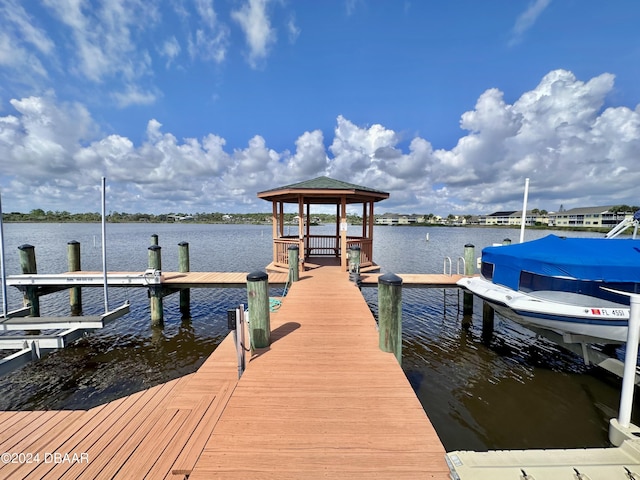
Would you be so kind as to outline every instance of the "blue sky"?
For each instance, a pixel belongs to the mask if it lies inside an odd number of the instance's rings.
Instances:
[[[270,206],[256,198],[256,192],[323,175],[387,191],[392,195],[376,209],[380,212],[471,214],[521,208],[525,178],[530,178],[529,207],[553,210],[563,207],[621,204],[639,205],[640,113],[640,5],[637,1],[555,0],[422,1],[378,0],[180,0],[40,1],[0,0],[0,189],[4,211],[57,210],[98,212],[100,177],[108,178],[108,211],[170,213],[269,211]]]

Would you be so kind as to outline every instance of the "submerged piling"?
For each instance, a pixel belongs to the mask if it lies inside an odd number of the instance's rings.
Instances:
[[[495,310],[487,301],[483,301],[483,314],[482,333],[481,337],[484,343],[486,344],[490,343],[493,335]]]
[[[464,275],[470,276],[475,273],[475,267],[474,263],[475,259],[475,246],[472,244],[466,244],[464,247],[464,264],[465,268]],[[473,294],[467,291],[463,291],[463,315],[468,318],[471,318],[473,311]],[[467,329],[470,325],[462,325]]]
[[[37,274],[37,269],[35,251],[34,245],[24,244],[18,247],[19,251],[20,263],[22,274]],[[40,309],[38,293],[38,286],[26,286],[23,292],[23,303],[25,307],[30,306],[30,315],[35,317],[40,316]]]
[[[72,240],[67,243],[68,269],[69,272],[74,272],[81,271],[81,253],[80,244],[78,241]],[[82,293],[80,287],[72,287],[69,292],[69,299],[71,315],[76,316],[82,314]]]
[[[398,276],[392,273],[388,273],[378,277],[378,300],[379,346],[382,351],[394,353],[399,363],[402,364],[402,279]]]
[[[180,273],[185,273],[190,271],[189,247],[189,243],[185,241],[178,243],[179,248],[178,253],[178,267]],[[180,310],[183,319],[190,317],[190,289],[186,288],[180,290],[179,305]]]

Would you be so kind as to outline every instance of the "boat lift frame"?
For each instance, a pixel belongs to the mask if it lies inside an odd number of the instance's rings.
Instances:
[[[15,353],[0,359],[0,375],[3,375],[32,361],[40,359],[44,355],[54,350],[63,348],[90,332],[101,328],[130,311],[128,301],[118,308],[110,310],[108,299],[108,286],[159,285],[163,282],[160,270],[149,269],[142,274],[118,273],[108,275],[106,260],[106,222],[105,205],[106,179],[102,176],[101,202],[102,206],[102,255],[103,271],[100,275],[95,273],[39,274],[27,274],[6,276],[5,267],[1,199],[0,203],[0,258],[3,310],[0,320],[0,331],[29,331],[52,330],[56,333],[41,335],[0,335],[0,350],[19,350]],[[39,295],[45,294],[74,287],[87,286],[104,286],[104,311],[103,315],[62,317],[29,317],[30,308],[26,307],[9,312],[7,302],[7,285],[14,286],[23,291],[30,287],[37,287]]]

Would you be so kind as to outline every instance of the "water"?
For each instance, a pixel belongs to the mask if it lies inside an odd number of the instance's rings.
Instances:
[[[403,292],[403,368],[447,450],[468,449],[608,447],[608,421],[618,413],[620,381],[583,365],[582,359],[559,348],[522,327],[496,315],[495,333],[489,341],[483,340],[481,329],[481,302],[475,301],[474,318],[469,328],[462,328],[461,295],[457,290],[406,288]],[[110,288],[109,293],[111,309],[127,300],[131,302],[131,313],[65,349],[0,378],[0,409],[57,409],[88,408],[196,370],[227,333],[226,310],[246,301],[245,289],[193,289],[191,296],[191,319],[181,320],[177,295],[165,298],[165,328],[150,328],[147,291],[137,288]],[[189,241],[192,271],[261,271],[271,260],[271,226],[170,224],[110,224],[107,229],[108,269],[114,271],[141,271],[147,266],[151,234],[159,234],[164,271],[177,271],[177,243]],[[386,273],[442,273],[444,256],[451,257],[454,271],[467,243],[475,244],[477,256],[483,247],[510,238],[517,242],[520,231],[494,228],[376,227],[374,234],[374,259]],[[18,246],[27,243],[35,245],[39,272],[46,273],[65,272],[67,241],[76,240],[82,243],[82,270],[101,270],[100,224],[5,224],[6,271],[19,274]],[[41,298],[42,315],[63,315],[68,313],[68,293],[62,292]],[[84,314],[102,313],[102,288],[83,289]],[[377,310],[377,288],[366,288],[362,291],[374,314]],[[21,294],[11,287],[8,297],[10,309],[21,306]],[[334,225],[314,228],[313,233],[334,233]],[[527,240],[551,233],[547,231],[528,231]],[[585,236],[589,233],[566,233],[573,236]]]

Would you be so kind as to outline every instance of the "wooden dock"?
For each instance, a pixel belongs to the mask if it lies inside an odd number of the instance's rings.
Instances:
[[[231,339],[227,338],[196,373],[87,411],[39,412],[0,412],[0,443],[3,452],[25,453],[14,462],[0,464],[1,478],[70,478],[197,479],[254,477],[261,478],[413,478],[448,479],[444,448],[394,355],[380,351],[375,321],[358,288],[336,267],[324,267],[301,273],[300,281],[293,284],[279,311],[271,316],[271,347],[255,351],[242,378],[237,382],[236,354]]]

